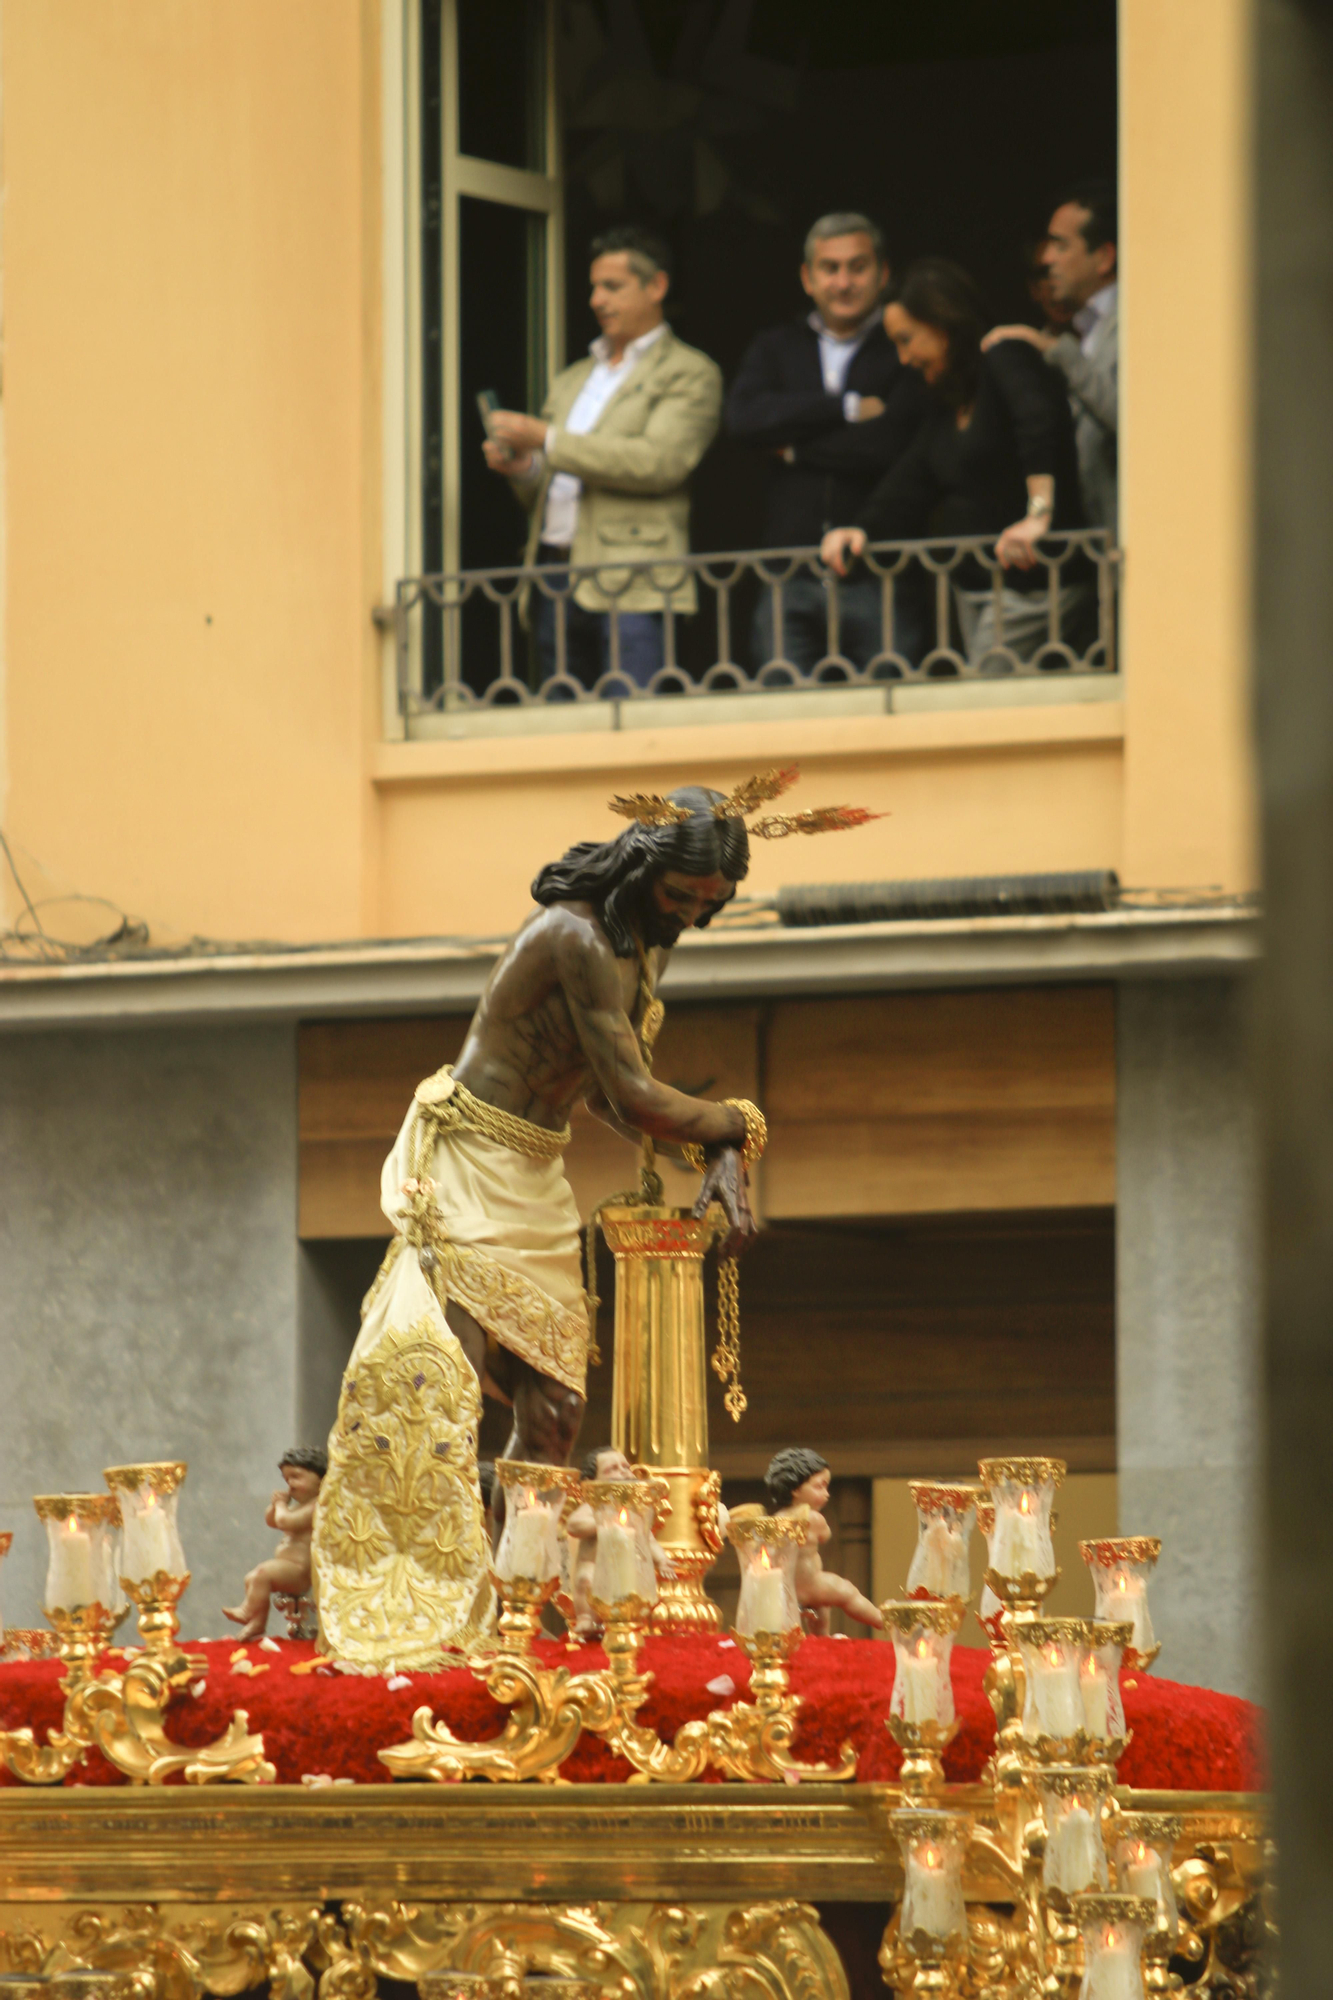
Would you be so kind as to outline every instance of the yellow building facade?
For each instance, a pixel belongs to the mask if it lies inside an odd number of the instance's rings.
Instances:
[[[625,703],[569,726],[406,734],[395,700],[394,589],[418,564],[412,237],[416,12],[411,0],[10,0],[3,13],[3,666],[0,672],[0,817],[23,884],[60,937],[142,920],[163,957],[0,961],[0,1025],[25,1193],[11,1225],[28,1246],[76,1236],[99,1267],[76,1284],[37,1254],[11,1301],[18,1347],[36,1324],[60,1329],[67,1367],[117,1369],[102,1333],[183,1388],[177,1421],[140,1422],[135,1451],[183,1450],[187,1403],[213,1399],[237,1473],[204,1565],[235,1565],[273,1451],[328,1410],[346,1317],[377,1229],[376,1172],[415,1076],[451,1052],[490,960],[479,946],[522,920],[535,870],[574,841],[607,832],[606,797],[800,763],[802,804],[847,799],[884,816],[837,844],[789,841],[756,852],[748,895],[801,884],[1112,870],[1137,899],[1104,918],[721,932],[683,947],[672,973],[673,1075],[766,1098],[776,1140],[757,1193],[774,1231],[820,1280],[794,1319],[777,1276],[756,1286],[757,1365],[782,1381],[768,1429],[718,1444],[723,1472],[750,1480],[798,1413],[809,1345],[841,1326],[843,1373],[810,1420],[857,1488],[842,1527],[870,1574],[871,1481],[966,1469],[968,1451],[1010,1442],[1060,1448],[1090,1480],[1119,1472],[1122,1525],[1171,1514],[1187,1662],[1205,1674],[1213,1635],[1191,1568],[1209,1513],[1177,1407],[1201,1320],[1233,1327],[1225,1378],[1239,1409],[1248,1365],[1247,1252],[1235,1246],[1248,1183],[1235,979],[1256,951],[1245,896],[1257,886],[1249,741],[1249,10],[1246,0],[1121,0],[1120,36],[1122,604],[1115,674],[925,687],[892,708],[806,695],[764,705]],[[35,1427],[0,1500],[19,1511],[23,1481],[76,1480],[85,1438],[72,1419],[49,1435]],[[884,1297],[882,1263],[851,1284],[858,1230],[873,1223],[918,1275],[911,1303]],[[92,1118],[96,1226],[61,1204],[67,1138]],[[623,1185],[624,1156],[582,1133],[580,1199]],[[445,194],[492,185],[450,153]],[[927,1274],[960,1259],[975,1279],[949,1293]],[[17,877],[6,876],[0,919],[25,926]],[[1005,1340],[966,1346],[989,1301]],[[47,1382],[30,1355],[23,1394],[40,1410]],[[1106,1321],[1119,1256],[1119,1346]],[[196,939],[243,950],[172,955]],[[900,1320],[886,1371],[884,1315]]]
[[[536,863],[601,826],[607,791],[722,780],[758,764],[800,761],[811,796],[849,796],[888,816],[838,854],[839,876],[869,880],[1109,867],[1134,888],[1249,890],[1255,883],[1247,722],[1248,249],[1246,240],[1247,10],[1240,0],[1127,0],[1122,10],[1124,672],[1095,701],[708,723],[420,742],[394,740],[392,639],[371,621],[404,572],[403,20],[397,7],[327,0],[102,8],[18,3],[4,19],[6,608],[3,730],[5,826],[45,893],[93,893],[148,921],[156,937],[299,941],[493,932],[519,920]],[[828,878],[828,851],[799,842],[757,855],[751,888]]]

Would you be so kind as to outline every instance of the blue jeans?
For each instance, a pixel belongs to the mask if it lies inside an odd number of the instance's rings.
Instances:
[[[782,587],[783,656],[805,674],[829,653],[829,597],[825,580],[800,571]],[[878,580],[863,576],[840,582],[838,593],[839,625],[838,651],[860,669],[886,647],[882,629],[881,587]],[[889,645],[915,666],[928,647],[925,594],[919,576],[910,573],[896,582],[894,605],[894,629]],[[753,672],[777,656],[772,588],[762,584],[752,627]],[[898,677],[899,669],[885,668],[887,677]]]
[[[590,691],[612,667],[611,613],[584,610],[570,594],[564,598],[565,624],[565,673]],[[661,613],[624,611],[619,613],[619,675],[639,688],[647,687],[664,662],[663,620]],[[532,597],[532,627],[541,684],[551,681],[559,671],[557,656],[557,602],[535,588]],[[567,552],[542,544],[537,551],[537,562],[545,567],[567,557]],[[561,591],[568,589],[568,570],[557,571],[550,581]],[[556,698],[573,699],[567,688],[556,689]],[[620,699],[621,690],[612,687],[604,698]]]

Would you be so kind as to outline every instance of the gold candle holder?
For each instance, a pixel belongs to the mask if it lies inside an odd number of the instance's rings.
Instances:
[[[1133,1630],[1122,1661],[1127,1670],[1149,1671],[1162,1649],[1153,1632],[1148,1602],[1148,1585],[1161,1553],[1161,1538],[1149,1536],[1133,1536],[1080,1541],[1079,1548],[1092,1576],[1096,1600],[1096,1616],[1102,1620],[1130,1621]]]
[[[1149,1994],[1177,1990],[1168,1968],[1180,1934],[1180,1917],[1172,1876],[1173,1852],[1184,1828],[1183,1818],[1174,1815],[1132,1811],[1120,1813],[1116,1821],[1114,1855],[1117,1887],[1121,1892],[1153,1901],[1157,1912],[1144,1940],[1144,1986]]]
[[[1119,1656],[1130,1630],[1129,1626],[1068,1617],[1041,1617],[1024,1614],[1011,1619],[1011,1636],[1020,1657],[1023,1691],[1021,1734],[1036,1764],[1115,1764],[1127,1744],[1118,1683]]]
[[[909,1807],[891,1813],[889,1822],[903,1853],[904,1895],[882,1943],[878,1959],[886,1980],[897,1992],[949,2000],[962,1993],[968,1962],[968,1926],[962,1879],[963,1864],[971,1831],[970,1815],[961,1812]]]
[[[1144,2000],[1142,1961],[1146,1934],[1151,1930],[1156,1912],[1156,1902],[1121,1893],[1101,1891],[1072,1897],[1073,1919],[1083,1934],[1084,1972],[1081,1992],[1086,2000]]]
[[[950,1677],[951,1646],[967,1610],[961,1595],[943,1598],[884,1602],[880,1609],[895,1650],[895,1678],[888,1729],[904,1752],[901,1780],[904,1795],[938,1794],[944,1787],[943,1752],[958,1730]]]
[[[104,1494],[37,1495],[32,1504],[47,1533],[49,1558],[44,1593],[44,1613],[54,1633],[54,1650],[65,1666],[61,1681],[65,1707],[59,1731],[48,1731],[47,1744],[39,1746],[30,1727],[0,1734],[0,1756],[10,1771],[26,1783],[57,1784],[82,1760],[95,1737],[86,1710],[86,1697],[94,1678],[95,1659],[104,1651],[117,1620],[112,1604],[124,1605],[114,1580],[114,1534],[121,1521],[114,1497]]]

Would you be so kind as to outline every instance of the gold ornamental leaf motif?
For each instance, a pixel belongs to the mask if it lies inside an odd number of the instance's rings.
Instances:
[[[736,786],[728,797],[713,808],[713,816],[719,819],[742,818],[755,811],[760,804],[767,803],[789,789],[800,778],[799,766],[777,768],[749,777]]]
[[[779,839],[795,834],[811,835],[860,827],[888,815],[874,813],[865,808],[845,806],[836,806],[808,810],[797,814],[768,816],[754,823],[748,831],[760,839]]]
[[[617,795],[608,802],[608,809],[619,816],[649,826],[665,826],[682,822],[690,817],[689,811],[658,795],[636,794],[627,796]]]
[[[440,1663],[447,1646],[474,1643],[489,1627],[492,1600],[486,1580],[486,1547],[475,1467],[481,1394],[474,1375],[427,1316],[407,1330],[390,1328],[345,1385],[320,1498],[313,1564],[325,1650],[368,1666],[423,1667]]]

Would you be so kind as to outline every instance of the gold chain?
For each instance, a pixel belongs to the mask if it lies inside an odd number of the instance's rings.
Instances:
[[[747,1399],[740,1383],[739,1281],[737,1260],[733,1257],[718,1259],[718,1341],[712,1357],[712,1366],[719,1379],[727,1385],[724,1397],[724,1407],[734,1422],[739,1422],[747,1407]]]

